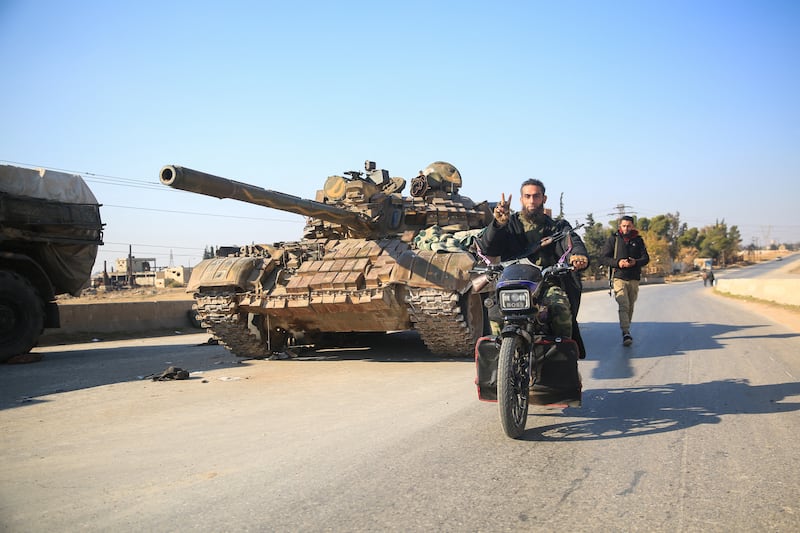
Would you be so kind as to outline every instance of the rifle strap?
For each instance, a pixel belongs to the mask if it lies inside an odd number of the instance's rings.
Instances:
[[[613,274],[616,267],[612,265],[609,268],[609,296],[613,296]],[[614,264],[617,264],[618,260],[617,256],[618,252],[619,237],[615,232],[614,237],[615,241],[614,246],[614,255],[613,253]]]

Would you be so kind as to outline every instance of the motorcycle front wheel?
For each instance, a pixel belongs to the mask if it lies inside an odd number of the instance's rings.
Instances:
[[[503,338],[501,345],[498,364],[497,393],[501,424],[506,435],[512,438],[520,437],[524,431],[526,423],[529,403],[528,398],[529,376],[528,367],[528,355],[525,349],[525,344],[520,337],[514,335]]]

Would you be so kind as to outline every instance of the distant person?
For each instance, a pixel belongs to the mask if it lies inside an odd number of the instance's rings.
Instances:
[[[709,285],[713,287],[714,285],[715,277],[713,271],[709,269],[705,278],[704,279],[704,287],[706,284],[707,281]]]
[[[560,280],[561,286],[550,287],[544,296],[550,303],[554,334],[572,338],[578,345],[580,357],[585,358],[586,352],[576,319],[580,305],[582,282],[578,272],[587,268],[589,264],[588,253],[583,242],[567,221],[553,219],[545,213],[544,206],[547,199],[544,183],[537,179],[528,179],[522,183],[520,191],[521,211],[512,213],[510,206],[511,194],[506,201],[504,192],[494,211],[494,217],[481,236],[478,243],[483,253],[489,256],[499,256],[502,261],[515,258],[539,245],[544,238],[562,232],[568,232],[572,243],[572,249],[567,261],[576,268],[574,273]],[[563,240],[540,247],[526,257],[542,268],[554,265],[566,250],[567,243]]]
[[[701,272],[701,276],[705,287],[706,286],[707,286],[709,275],[708,271],[704,268]]]
[[[623,215],[618,222],[618,231],[612,234],[603,247],[599,259],[600,263],[609,267],[611,277],[613,293],[618,306],[619,323],[621,327],[624,346],[629,346],[634,342],[630,331],[634,308],[638,295],[642,267],[648,264],[650,259],[644,241],[635,228],[633,217]]]

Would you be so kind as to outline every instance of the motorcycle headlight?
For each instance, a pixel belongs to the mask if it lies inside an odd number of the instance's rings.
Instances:
[[[529,309],[531,305],[529,289],[522,288],[518,289],[509,289],[499,292],[499,299],[500,309],[504,311],[516,311]]]

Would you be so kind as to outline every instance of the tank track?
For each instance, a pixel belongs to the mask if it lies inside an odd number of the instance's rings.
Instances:
[[[423,342],[433,354],[452,357],[472,357],[477,336],[473,332],[461,309],[459,293],[434,289],[409,289],[405,299],[409,307],[414,329],[418,331]]]
[[[194,307],[203,327],[226,348],[238,357],[260,359],[268,358],[272,355],[267,348],[248,328],[247,315],[243,315],[237,312],[238,304],[235,292],[219,292],[214,294],[196,295]]]
[[[472,330],[462,311],[458,293],[434,289],[409,289],[405,299],[409,307],[414,329],[418,331],[423,342],[433,354],[452,357],[472,357],[477,336]],[[203,327],[224,346],[238,357],[260,359],[268,358],[272,356],[268,349],[248,327],[246,316],[237,312],[238,304],[235,292],[219,292],[212,294],[196,295],[194,308]]]

